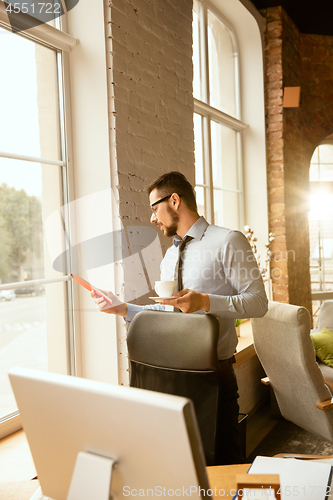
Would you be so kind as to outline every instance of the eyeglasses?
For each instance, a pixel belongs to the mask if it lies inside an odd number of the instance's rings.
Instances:
[[[173,193],[155,202],[151,205],[150,206],[153,215],[157,213],[156,212],[157,208],[154,209],[153,207],[155,207],[161,203],[167,200],[171,197]],[[178,193],[178,196],[181,197],[182,197],[182,195]]]
[[[151,209],[153,214],[157,213],[156,212],[156,208],[154,211],[154,208],[152,208],[163,202],[164,201],[168,200],[172,195],[171,193],[170,195],[166,196],[163,198],[153,203],[150,207]]]

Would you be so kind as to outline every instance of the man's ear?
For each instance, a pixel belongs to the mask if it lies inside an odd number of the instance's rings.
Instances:
[[[180,196],[176,193],[173,193],[171,196],[171,200],[173,207],[173,208],[178,209],[180,205],[181,201],[181,200]]]

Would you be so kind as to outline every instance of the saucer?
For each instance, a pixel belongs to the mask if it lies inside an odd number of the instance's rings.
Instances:
[[[175,297],[170,296],[168,297],[149,297],[149,299],[151,299],[155,301],[156,302],[160,302],[165,299],[177,298]]]

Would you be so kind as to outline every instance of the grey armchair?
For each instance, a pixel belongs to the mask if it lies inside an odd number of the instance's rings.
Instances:
[[[284,418],[309,431],[333,443],[333,412],[332,395],[316,362],[315,350],[310,335],[310,315],[306,308],[282,303],[270,302],[268,311],[263,318],[252,319],[252,325],[255,349],[265,371],[267,375],[266,383],[270,384],[273,390],[281,413]]]
[[[130,386],[187,397],[193,400],[207,464],[212,465],[216,463],[217,457],[216,443],[218,432],[219,364],[217,354],[217,346],[219,331],[219,325],[217,320],[214,316],[205,314],[186,314],[148,310],[143,310],[136,315],[130,325],[127,338],[128,351],[131,369]]]

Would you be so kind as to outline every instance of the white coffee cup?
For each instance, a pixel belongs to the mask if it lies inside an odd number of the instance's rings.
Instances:
[[[171,297],[174,293],[176,288],[177,282],[177,281],[173,280],[175,281],[156,281],[155,284],[155,290],[157,294],[161,297]]]

